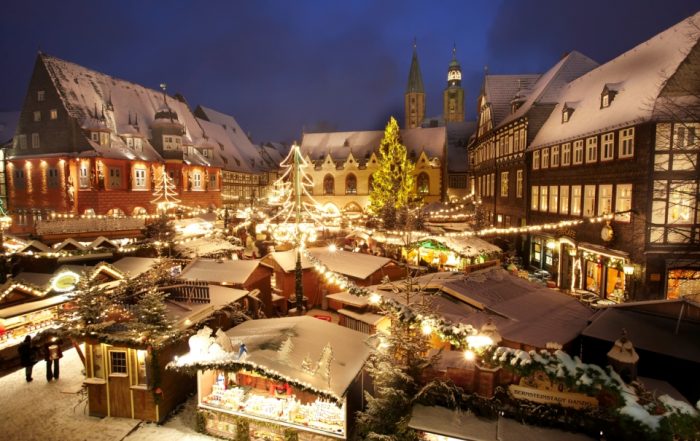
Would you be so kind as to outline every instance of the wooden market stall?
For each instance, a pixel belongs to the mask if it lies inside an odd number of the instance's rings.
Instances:
[[[259,440],[286,440],[290,435],[301,441],[347,439],[354,433],[353,414],[363,407],[363,393],[366,381],[364,367],[371,348],[366,344],[367,335],[307,316],[248,321],[225,333],[218,332],[216,339],[210,338],[208,333],[190,339],[190,352],[171,363],[168,367],[175,370],[196,371],[198,405],[204,430],[208,433],[225,438]]]

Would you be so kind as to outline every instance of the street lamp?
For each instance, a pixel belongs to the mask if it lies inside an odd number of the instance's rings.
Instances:
[[[633,264],[629,263],[623,264],[623,272],[625,275],[625,294],[629,296],[634,294],[633,292],[635,285],[634,281],[633,276],[635,272],[635,268]],[[630,284],[632,285],[630,290]]]

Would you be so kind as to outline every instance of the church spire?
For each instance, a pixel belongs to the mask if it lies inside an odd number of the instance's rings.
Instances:
[[[419,66],[417,51],[417,45],[414,37],[412,59],[409,74],[407,86],[405,94],[405,128],[412,128],[420,127],[425,117],[425,92],[422,77]]]
[[[461,85],[462,74],[460,64],[456,57],[456,42],[452,50],[452,58],[448,66],[447,81],[447,86],[444,91],[443,96],[443,115],[445,122],[459,122],[463,121],[465,116],[464,105],[465,100],[464,95],[464,91]]]

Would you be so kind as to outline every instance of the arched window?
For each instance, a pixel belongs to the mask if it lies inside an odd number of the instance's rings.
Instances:
[[[329,174],[324,177],[323,186],[323,194],[326,195],[333,195],[334,193],[334,179],[332,175]]]
[[[370,192],[373,190],[374,180],[373,174],[369,176],[368,181],[368,191]]]
[[[420,173],[417,179],[417,191],[419,195],[425,195],[429,194],[429,178],[427,174],[423,172],[424,173]]]
[[[348,194],[357,194],[357,180],[354,174],[349,174],[346,178],[345,186],[346,190],[345,193]]]

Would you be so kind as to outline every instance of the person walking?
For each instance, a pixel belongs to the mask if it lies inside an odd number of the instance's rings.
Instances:
[[[58,337],[53,337],[44,344],[43,351],[44,359],[46,362],[46,377],[49,382],[53,379],[58,380],[59,376],[59,361],[62,356],[61,341]]]
[[[26,381],[29,382],[33,381],[32,374],[33,367],[36,362],[35,350],[32,346],[31,340],[31,336],[27,335],[22,343],[19,344],[18,349],[20,360],[21,365],[25,368],[25,373]]]

